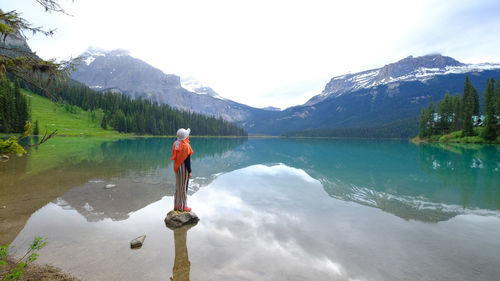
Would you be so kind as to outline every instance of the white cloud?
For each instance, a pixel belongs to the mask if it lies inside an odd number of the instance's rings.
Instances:
[[[500,21],[478,14],[492,6],[493,1],[463,1],[445,4],[441,1],[428,0],[415,2],[390,0],[378,1],[221,1],[192,0],[188,1],[77,0],[61,2],[74,17],[57,14],[45,14],[34,0],[19,0],[1,4],[7,10],[18,7],[31,22],[59,29],[53,38],[34,37],[28,42],[43,58],[75,56],[91,45],[109,49],[120,48],[127,49],[135,56],[166,72],[184,76],[194,76],[226,98],[258,107],[270,106],[287,107],[296,102],[304,102],[319,90],[333,76],[382,66],[410,55],[420,55],[437,51],[464,61],[480,60],[499,61],[500,57],[495,47],[500,41],[496,36]],[[456,15],[468,15],[467,24],[461,24]],[[310,81],[323,81],[321,85],[310,85]],[[307,89],[294,90],[295,85],[300,88],[309,85]],[[287,96],[280,90],[291,89]]]

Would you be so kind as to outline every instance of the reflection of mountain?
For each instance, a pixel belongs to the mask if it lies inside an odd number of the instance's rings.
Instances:
[[[17,157],[12,157],[8,162],[0,164],[0,206],[5,206],[5,209],[0,209],[0,244],[10,243],[23,228],[26,222],[33,213],[73,187],[83,184],[91,177],[105,177],[109,172],[102,169],[94,165],[88,165],[88,161],[79,159],[78,155],[79,151],[71,151],[66,158],[58,159],[58,166],[53,166],[49,169],[38,172],[40,169],[37,164],[46,165],[46,159],[39,159],[39,157],[34,155],[38,151],[31,151],[29,156]],[[50,141],[45,145],[40,147],[39,151],[43,158],[48,156],[50,153],[45,154],[52,149],[59,149],[59,138]]]
[[[128,218],[128,214],[134,211],[141,209],[149,204],[158,200],[166,195],[173,196],[174,186],[175,183],[164,183],[161,178],[138,176],[125,176],[108,181],[96,180],[92,180],[76,188],[70,190],[56,201],[61,206],[75,209],[89,221],[98,221],[107,218],[114,220],[123,220]],[[111,183],[117,185],[112,188],[105,188],[105,185]]]
[[[130,213],[139,210],[152,203],[159,200],[164,196],[173,196],[175,189],[175,179],[170,161],[172,139],[158,138],[145,138],[133,140],[129,139],[103,144],[100,149],[101,159],[98,164],[103,170],[118,171],[116,175],[103,178],[94,178],[80,186],[72,189],[64,194],[56,203],[75,209],[90,221],[96,221],[108,218],[115,220],[122,220],[127,219]],[[220,164],[234,147],[246,141],[246,139],[236,138],[199,139],[195,138],[191,142],[195,151],[192,160],[194,178],[190,186],[190,193],[196,192],[200,187],[210,183],[213,179],[213,175],[219,172]],[[117,186],[110,188],[104,188],[109,183]]]
[[[31,215],[40,208],[62,196],[63,200],[57,201],[62,204],[69,204],[84,215],[91,221],[108,217],[117,220],[126,218],[130,212],[140,209],[166,195],[172,195],[174,181],[170,158],[172,139],[160,138],[147,138],[110,141],[93,138],[72,138],[56,137],[45,144],[31,151],[28,156],[12,157],[11,160],[0,164],[0,244],[10,243],[22,229]],[[217,138],[212,141],[206,141],[202,139],[192,139],[196,146],[196,153],[193,159],[193,165],[203,162],[205,158],[211,159],[227,152],[247,140],[238,138],[232,139]],[[198,169],[197,174],[200,183],[211,181],[211,175],[219,172],[217,166],[207,166],[202,169]],[[103,189],[106,183],[114,183],[118,187],[110,189]],[[194,184],[194,190],[201,185]]]
[[[475,158],[462,155],[457,155],[446,150],[423,146],[418,147],[401,141],[385,141],[381,142],[344,140],[294,140],[269,139],[265,140],[252,140],[230,152],[235,156],[225,160],[224,164],[238,168],[261,163],[266,164],[283,163],[288,166],[301,169],[322,182],[326,192],[333,197],[379,208],[403,218],[427,221],[441,221],[465,212],[490,212],[486,210],[500,210],[500,194],[495,185],[500,179],[498,164],[495,159],[500,159],[499,151],[494,147],[483,146],[475,152]],[[433,167],[437,162],[442,169],[431,169],[431,174],[424,167]],[[435,159],[446,162],[440,165]],[[432,156],[422,158],[421,154]]]
[[[334,140],[194,138],[190,141],[195,151],[193,158],[193,179],[190,184],[190,194],[210,183],[220,174],[257,164],[273,165],[279,163],[303,170],[322,183],[325,191],[333,197],[375,207],[405,219],[412,219],[432,222],[445,220],[458,214],[471,212],[480,213],[498,212],[500,208],[500,191],[497,186],[500,181],[500,149],[495,146],[455,146],[423,145],[417,146],[400,141]],[[80,138],[55,138],[32,152],[28,157],[14,158],[0,166],[0,207],[5,205],[7,209],[0,209],[0,243],[9,243],[22,228],[31,214],[49,202],[61,197],[58,203],[75,209],[91,221],[107,218],[119,220],[173,192],[174,177],[170,158],[172,139],[162,138],[145,138],[109,141]],[[117,184],[116,188],[104,189],[107,183]]]
[[[321,181],[326,192],[332,197],[375,207],[394,214],[402,218],[434,222],[445,220],[464,212],[482,212],[500,209],[500,195],[494,187],[499,178],[496,159],[500,158],[498,150],[493,146],[483,146],[474,150],[459,150],[460,154],[432,146],[416,146],[400,141],[386,141],[380,142],[344,140],[315,140],[253,139],[247,142],[240,139],[193,139],[192,143],[196,152],[193,162],[195,179],[190,183],[191,193],[210,183],[217,175],[256,164],[270,165],[280,163],[303,170],[313,177]],[[110,146],[111,151],[118,150],[108,157],[113,158],[134,146],[134,150],[124,155],[137,155],[146,159],[144,172],[154,167],[159,170],[151,174],[162,178],[161,182],[173,185],[174,180],[169,168],[163,169],[162,161],[164,153],[169,153],[170,142],[159,139],[152,139],[141,144],[131,141],[119,144],[115,143]],[[154,195],[150,199],[136,206],[144,206],[154,201]],[[165,195],[174,193],[171,187],[163,191]],[[120,210],[121,215],[135,210],[129,208],[125,210]],[[117,160],[121,163],[137,161],[121,156],[129,160]],[[87,202],[81,201],[77,204],[82,210]],[[123,192],[132,196],[138,192]],[[169,152],[163,152],[167,146]]]

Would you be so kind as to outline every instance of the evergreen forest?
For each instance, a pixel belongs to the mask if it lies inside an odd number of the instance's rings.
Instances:
[[[19,82],[17,81],[13,84],[2,75],[0,73],[0,133],[19,133],[24,132],[25,125],[29,118],[29,109],[27,100],[25,96],[21,94]]]
[[[429,106],[421,111],[419,127],[419,139],[437,140],[442,136],[455,132],[455,136],[463,138],[476,136],[488,142],[495,141],[500,134],[499,118],[500,116],[500,80],[488,79],[486,89],[484,93],[484,99],[480,97],[476,89],[471,82],[468,76],[466,76],[462,95],[452,95],[446,93],[443,100],[437,102],[437,107],[431,97]],[[480,100],[484,100],[484,105],[481,106]]]
[[[45,89],[34,87],[29,83],[16,81],[13,87],[11,81],[4,77],[0,80],[0,104],[1,108],[0,117],[0,133],[18,133],[23,132],[24,124],[30,119],[28,105],[26,99],[20,92],[20,88],[24,88],[42,96],[46,96],[55,102],[79,107],[84,110],[92,111],[102,109],[104,114],[100,123],[102,128],[112,128],[122,133],[133,133],[139,135],[174,135],[179,127],[191,128],[193,135],[208,136],[247,136],[246,131],[232,123],[216,117],[203,115],[191,112],[174,109],[167,105],[154,103],[145,99],[132,99],[120,93],[104,92],[97,92],[80,83],[70,79],[55,82]]]

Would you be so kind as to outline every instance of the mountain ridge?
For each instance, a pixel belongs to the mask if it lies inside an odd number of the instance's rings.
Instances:
[[[130,56],[129,52],[121,49],[108,51],[100,48],[90,47],[81,56],[83,62],[77,69],[71,73],[72,78],[96,90],[118,92],[134,98],[145,98],[160,104],[167,104],[177,109],[194,112],[225,119],[227,121],[236,122],[248,120],[260,110],[222,97],[209,87],[204,86],[192,79],[190,81],[184,80],[179,76],[172,74],[166,74],[162,71],[137,58]]]
[[[102,80],[115,81],[113,75],[117,70],[111,66],[118,66],[112,60],[136,62],[142,65],[149,71],[154,70],[166,86],[162,88],[147,92],[152,83],[143,87],[144,81],[135,81],[136,92],[131,91],[132,87],[118,83],[108,85],[106,89],[120,92],[135,98],[143,97],[157,100],[177,108],[220,117],[238,124],[250,133],[259,134],[281,135],[285,133],[312,130],[324,130],[355,128],[382,128],[387,131],[393,130],[395,125],[400,126],[407,123],[404,135],[409,138],[417,128],[416,119],[421,109],[427,106],[431,96],[436,100],[442,99],[446,91],[455,94],[463,91],[463,80],[466,75],[472,75],[480,92],[482,85],[476,81],[500,75],[500,64],[485,63],[481,64],[465,64],[450,57],[435,54],[417,57],[410,56],[396,62],[387,64],[379,68],[334,77],[326,84],[322,94],[313,97],[305,104],[293,106],[283,110],[270,107],[258,109],[223,98],[212,89],[202,84],[194,78],[184,78],[171,74],[166,74],[138,59],[130,57],[128,52],[121,50],[115,50],[103,55],[102,50],[95,50],[93,59],[86,58],[87,66],[92,66],[93,75],[99,75]],[[109,66],[103,65],[105,59],[110,59]],[[77,74],[76,79],[88,85],[90,83],[78,79]],[[154,77],[151,73],[148,78]]]
[[[276,113],[266,119],[254,119],[245,123],[245,128],[251,133],[298,135],[307,136],[309,132],[319,135],[316,130],[328,130],[336,133],[351,132],[364,137],[370,137],[365,132],[375,132],[379,129],[386,133],[376,135],[386,137],[414,137],[418,131],[418,117],[422,108],[427,107],[431,97],[436,101],[443,99],[446,92],[456,95],[463,91],[465,76],[469,75],[472,82],[480,94],[480,100],[487,79],[500,77],[500,64],[489,63],[475,64],[464,64],[451,58],[438,55],[430,55],[426,57],[409,57],[378,69],[374,69],[352,74],[333,77],[320,95],[315,96],[305,104],[291,107]]]
[[[425,81],[437,75],[458,74],[476,71],[495,69],[500,68],[500,64],[487,63],[473,64],[468,64],[462,63],[450,57],[437,54],[428,55],[416,57],[410,56],[396,62],[388,64],[382,67],[368,70],[352,74],[346,74],[333,77],[326,85],[322,93],[311,98],[303,105],[313,105],[326,99],[332,97],[337,97],[351,91],[367,88],[371,88],[380,85],[384,85],[396,82],[409,81]]]

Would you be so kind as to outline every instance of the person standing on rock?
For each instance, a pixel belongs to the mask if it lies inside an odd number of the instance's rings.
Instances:
[[[182,128],[177,131],[177,140],[173,143],[171,160],[174,160],[174,165],[173,169],[176,176],[176,188],[174,200],[174,210],[183,211],[191,211],[191,208],[188,207],[186,202],[187,200],[187,192],[189,180],[192,176],[191,165],[191,156],[194,152],[189,143],[189,135],[191,130],[189,128],[187,129]]]

